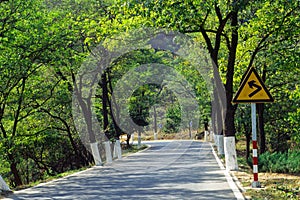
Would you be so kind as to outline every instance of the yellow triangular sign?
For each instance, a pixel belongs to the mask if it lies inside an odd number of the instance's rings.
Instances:
[[[247,73],[240,86],[233,100],[233,103],[256,103],[273,102],[274,100],[273,98],[265,86],[263,82],[258,74],[254,68],[252,67],[245,73]]]

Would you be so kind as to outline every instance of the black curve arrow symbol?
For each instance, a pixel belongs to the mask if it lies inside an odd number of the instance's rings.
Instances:
[[[247,96],[252,97],[259,92],[262,88],[262,87],[254,83],[257,81],[253,80],[251,81],[249,81],[248,84],[251,89],[253,89],[254,86],[256,89],[257,90],[255,90]]]

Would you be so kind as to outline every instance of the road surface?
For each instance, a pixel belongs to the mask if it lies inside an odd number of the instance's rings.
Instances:
[[[229,183],[225,177],[224,172],[219,166],[212,152],[210,144],[197,141],[157,141],[148,143],[151,147],[146,150],[113,162],[113,164],[102,167],[95,167],[70,176],[31,188],[16,192],[5,199],[13,199],[17,200],[21,199],[36,200],[56,199],[63,200],[79,199],[96,200],[100,199],[111,200],[129,199],[142,200],[153,199],[158,200],[181,199],[193,199],[197,200],[202,199],[210,199],[214,200],[219,199],[236,199],[240,193],[232,190],[233,186]]]

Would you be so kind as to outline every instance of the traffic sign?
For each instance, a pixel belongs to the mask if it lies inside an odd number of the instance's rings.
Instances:
[[[252,132],[253,154],[253,170],[254,180],[252,183],[252,188],[256,188],[260,187],[260,183],[258,180],[258,171],[257,148],[257,141],[256,118],[256,103],[273,102],[274,100],[273,98],[265,86],[262,80],[256,71],[252,66],[245,74],[241,84],[233,100],[233,103],[251,103],[251,110]]]
[[[273,102],[274,100],[258,74],[255,69],[252,66],[246,73],[245,77],[242,82],[233,100],[233,103],[256,103]]]

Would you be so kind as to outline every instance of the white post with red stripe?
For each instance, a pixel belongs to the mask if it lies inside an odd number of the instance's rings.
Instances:
[[[251,110],[252,128],[252,135],[253,153],[253,173],[254,179],[252,183],[252,188],[260,188],[261,186],[259,181],[258,180],[258,154],[257,137],[256,120],[256,105],[255,103],[251,103]]]

